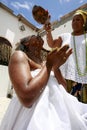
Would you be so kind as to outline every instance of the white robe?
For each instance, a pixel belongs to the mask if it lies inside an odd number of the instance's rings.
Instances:
[[[45,89],[37,101],[35,102],[31,108],[25,108],[19,101],[17,97],[18,96],[13,97],[13,98],[9,106],[1,124],[0,129],[1,130],[87,130],[87,104],[80,103],[77,99],[68,93],[66,91],[61,84],[60,86],[57,81],[53,75],[53,73],[51,73],[50,78],[47,85]],[[39,70],[37,70],[32,73],[34,77],[38,71]]]
[[[68,59],[65,64],[63,64],[60,68],[62,73],[65,78],[66,79],[78,82],[79,83],[87,84],[87,71],[84,76],[80,76],[78,73],[76,63],[76,58],[74,48],[73,37],[70,33],[64,33],[66,34],[62,34],[61,36],[63,40],[63,45],[65,44],[69,44],[70,48],[72,48],[73,50],[73,52]],[[86,46],[85,43],[85,37],[84,39],[85,36],[83,35],[75,36],[76,54],[77,54],[78,63],[81,73],[85,73],[84,72],[86,65],[86,53],[87,37],[87,33],[86,35]]]

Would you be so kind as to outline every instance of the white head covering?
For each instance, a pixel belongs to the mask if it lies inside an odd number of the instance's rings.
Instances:
[[[82,15],[84,22],[85,25],[87,18],[87,11],[79,10],[78,9],[74,15],[75,16],[76,15],[80,15],[78,14]]]

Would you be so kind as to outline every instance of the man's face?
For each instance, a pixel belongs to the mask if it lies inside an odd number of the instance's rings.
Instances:
[[[44,41],[42,39],[40,36],[32,36],[30,40],[28,45],[26,45],[30,47],[28,48],[31,49],[33,51],[41,51],[41,50],[43,46]]]

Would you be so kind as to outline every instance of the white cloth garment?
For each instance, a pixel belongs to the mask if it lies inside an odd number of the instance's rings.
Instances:
[[[69,44],[69,45],[73,50],[73,52],[68,59],[65,64],[60,67],[62,73],[65,78],[66,79],[75,81],[79,83],[87,84],[87,71],[85,76],[80,76],[78,73],[76,63],[76,58],[74,49],[73,36],[69,33],[65,33],[67,34],[62,34],[61,36],[63,40],[63,45],[65,44]],[[87,61],[86,56],[86,51],[87,37],[87,33],[86,36],[86,45],[85,42],[85,38],[84,33],[83,35],[75,36],[75,39],[76,51],[78,63],[81,73],[85,73],[84,72],[86,65],[86,59]]]
[[[19,101],[16,95],[12,100],[5,115],[1,124],[0,130],[87,130],[87,104],[80,103],[77,99],[66,92],[66,91],[61,84],[60,86],[57,81],[53,75],[53,73],[51,73],[50,78],[47,85],[45,89],[39,98],[33,105],[31,108],[25,108]],[[37,70],[32,73],[34,76],[38,72]]]

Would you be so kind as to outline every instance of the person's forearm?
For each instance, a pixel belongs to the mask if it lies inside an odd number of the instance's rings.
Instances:
[[[55,69],[54,72],[54,74],[59,84],[62,84],[67,91],[67,83],[62,74],[60,70],[61,69]]]
[[[52,48],[53,48],[53,38],[51,32],[51,25],[50,21],[46,23],[45,22],[44,28],[46,31],[46,37],[48,45]]]
[[[47,42],[50,47],[53,48],[53,38],[51,32],[51,30],[48,30],[46,33]]]

